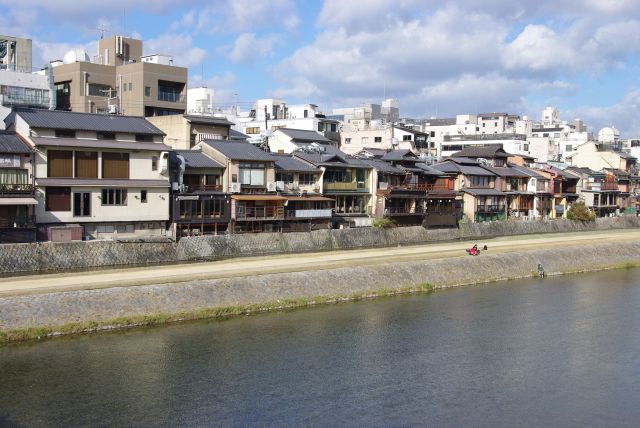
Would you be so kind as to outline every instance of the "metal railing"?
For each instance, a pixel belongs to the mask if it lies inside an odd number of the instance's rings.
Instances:
[[[27,184],[0,184],[0,196],[5,197],[10,197],[14,196],[19,197],[24,197],[25,195],[29,195],[33,194],[34,190],[33,185]]]
[[[174,102],[178,102],[181,103],[185,102],[184,97],[181,93],[168,92],[160,91],[162,92],[158,92],[158,101]]]
[[[285,213],[286,218],[332,218],[332,208],[326,209],[299,209],[287,210]]]
[[[186,187],[186,192],[205,191],[222,191],[222,185],[191,185]]]

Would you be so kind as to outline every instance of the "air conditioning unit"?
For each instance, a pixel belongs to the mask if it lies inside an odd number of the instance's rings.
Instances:
[[[169,167],[169,152],[161,152],[160,155],[160,159],[159,164],[160,174],[165,175],[166,175]]]
[[[284,191],[284,187],[285,187],[284,181],[276,181],[276,187],[278,191]]]
[[[268,182],[267,185],[267,191],[271,192],[275,192],[277,189],[276,182]]]
[[[230,192],[233,193],[240,193],[241,191],[241,184],[239,183],[231,183],[230,188]]]
[[[117,114],[118,112],[118,106],[116,105],[109,105],[108,108],[108,114]]]

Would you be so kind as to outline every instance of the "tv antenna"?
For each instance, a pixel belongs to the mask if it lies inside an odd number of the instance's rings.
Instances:
[[[105,32],[111,32],[108,26],[104,24],[100,24],[96,29],[100,32],[100,39],[103,39],[104,37]]]

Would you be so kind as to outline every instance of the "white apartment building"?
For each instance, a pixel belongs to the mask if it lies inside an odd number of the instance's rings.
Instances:
[[[343,130],[340,134],[340,150],[348,154],[355,154],[365,149],[397,150],[395,149],[409,150],[415,153],[420,151],[424,152],[428,152],[428,135],[422,132],[409,128],[397,125],[374,125],[364,129],[359,129]]]
[[[288,105],[285,100],[271,99],[262,99],[256,101],[252,110],[247,114],[240,114],[236,117],[228,119],[236,123],[235,129],[249,136],[249,141],[254,144],[262,143],[265,138],[271,136],[274,131],[281,128],[288,128],[302,130],[316,131],[335,142],[339,142],[340,121],[328,118],[322,113],[317,105],[313,104]]]
[[[365,127],[372,121],[378,121],[382,123],[391,124],[396,123],[399,119],[399,102],[394,99],[386,99],[381,104],[369,103],[364,103],[356,107],[338,108],[333,108],[331,117],[342,121],[346,130],[352,127],[361,129]]]
[[[214,114],[214,91],[212,88],[204,87],[197,87],[187,89],[187,114]]]
[[[50,107],[51,94],[49,78],[44,72],[40,73],[30,73],[0,69],[0,129],[4,129],[4,119],[11,111],[12,107],[31,107],[35,108],[46,109]]]
[[[559,111],[552,107],[546,107],[543,112],[541,123],[535,124],[532,130],[529,138],[530,144],[531,156],[537,158],[538,162],[556,161],[563,160],[568,156],[574,153],[576,147],[589,141],[592,137],[591,133],[587,129],[582,120],[576,118],[573,122],[561,121]]]

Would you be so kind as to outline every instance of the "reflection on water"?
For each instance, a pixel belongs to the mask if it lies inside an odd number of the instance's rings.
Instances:
[[[271,425],[331,425],[386,426],[415,424],[506,426],[636,426],[639,419],[640,362],[640,270],[625,270],[460,288],[419,296],[407,296],[282,313],[265,314],[223,321],[205,321],[166,327],[70,338],[0,348],[0,423],[32,426]]]

